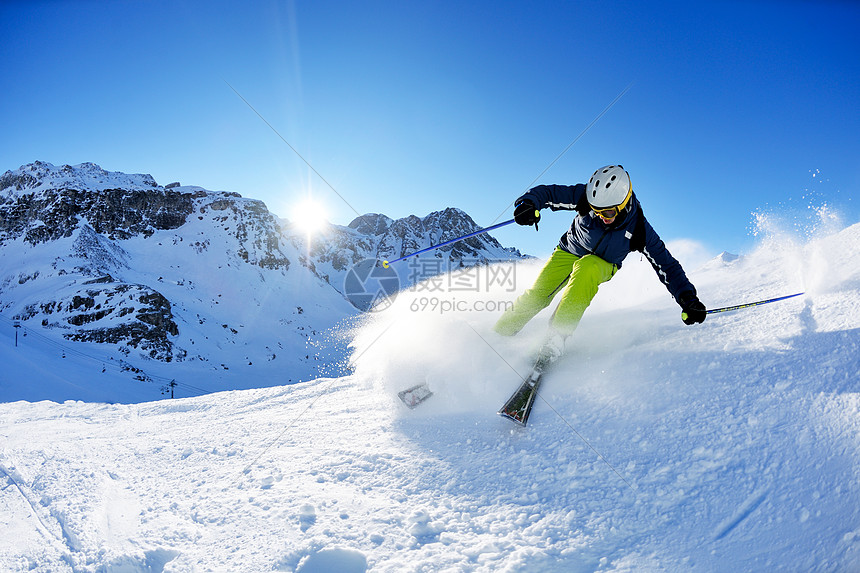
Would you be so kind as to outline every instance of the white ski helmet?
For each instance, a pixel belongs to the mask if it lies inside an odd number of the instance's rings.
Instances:
[[[594,172],[587,186],[587,199],[590,206],[596,209],[606,209],[617,207],[621,210],[625,207],[631,194],[631,182],[628,174],[621,165],[613,165],[603,167]]]

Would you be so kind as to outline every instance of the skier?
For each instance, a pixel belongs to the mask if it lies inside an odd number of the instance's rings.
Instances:
[[[633,193],[629,175],[621,165],[611,165],[596,170],[587,185],[541,185],[533,188],[515,201],[514,218],[519,225],[538,225],[541,209],[578,211],[570,228],[562,237],[531,288],[526,290],[494,325],[495,332],[508,336],[515,335],[540,311],[548,306],[557,293],[561,293],[560,301],[552,316],[549,329],[538,355],[538,363],[548,366],[562,354],[566,337],[572,334],[601,284],[612,278],[629,252],[638,251],[643,253],[682,310],[682,321],[688,325],[704,322],[706,309],[678,261],[672,256],[645,217],[639,202]]]

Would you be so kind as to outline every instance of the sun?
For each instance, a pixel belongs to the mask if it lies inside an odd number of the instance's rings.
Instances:
[[[292,211],[292,215],[291,219],[298,228],[309,234],[313,234],[322,230],[328,225],[328,213],[323,204],[311,198],[306,198],[296,204]]]

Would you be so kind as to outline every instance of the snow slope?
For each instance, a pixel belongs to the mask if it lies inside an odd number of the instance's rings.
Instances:
[[[490,332],[498,306],[530,283],[537,266],[530,262],[511,267],[516,284],[464,291],[415,290],[399,296],[393,308],[373,315],[354,332],[353,375],[281,387],[226,392],[193,398],[125,405],[41,402],[0,403],[0,569],[14,571],[513,571],[860,571],[860,224],[805,241],[770,230],[757,251],[741,258],[720,257],[689,274],[709,308],[806,291],[802,298],[709,317],[704,324],[689,328],[647,264],[631,256],[620,273],[602,289],[558,366],[547,378],[527,430],[514,427],[494,412],[523,376],[547,315],[541,315],[517,338],[504,339]],[[398,403],[395,391],[427,379],[436,394],[413,412]]]

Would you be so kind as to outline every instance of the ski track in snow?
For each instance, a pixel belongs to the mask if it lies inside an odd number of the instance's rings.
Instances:
[[[527,429],[517,428],[494,414],[528,367],[528,351],[541,332],[533,325],[514,340],[496,337],[489,331],[494,315],[448,317],[410,312],[410,294],[398,298],[394,308],[372,317],[355,334],[355,374],[283,387],[224,392],[201,397],[126,405],[38,402],[0,403],[0,528],[13,533],[0,538],[0,569],[12,571],[270,571],[559,572],[610,571],[860,571],[860,291],[860,224],[799,248],[773,243],[738,261],[708,265],[690,275],[709,308],[806,289],[806,297],[710,318],[698,327],[681,326],[673,301],[651,297],[638,280],[652,272],[633,261],[600,294],[556,369],[547,376]],[[413,412],[400,404],[395,392],[427,379],[435,394]]]

